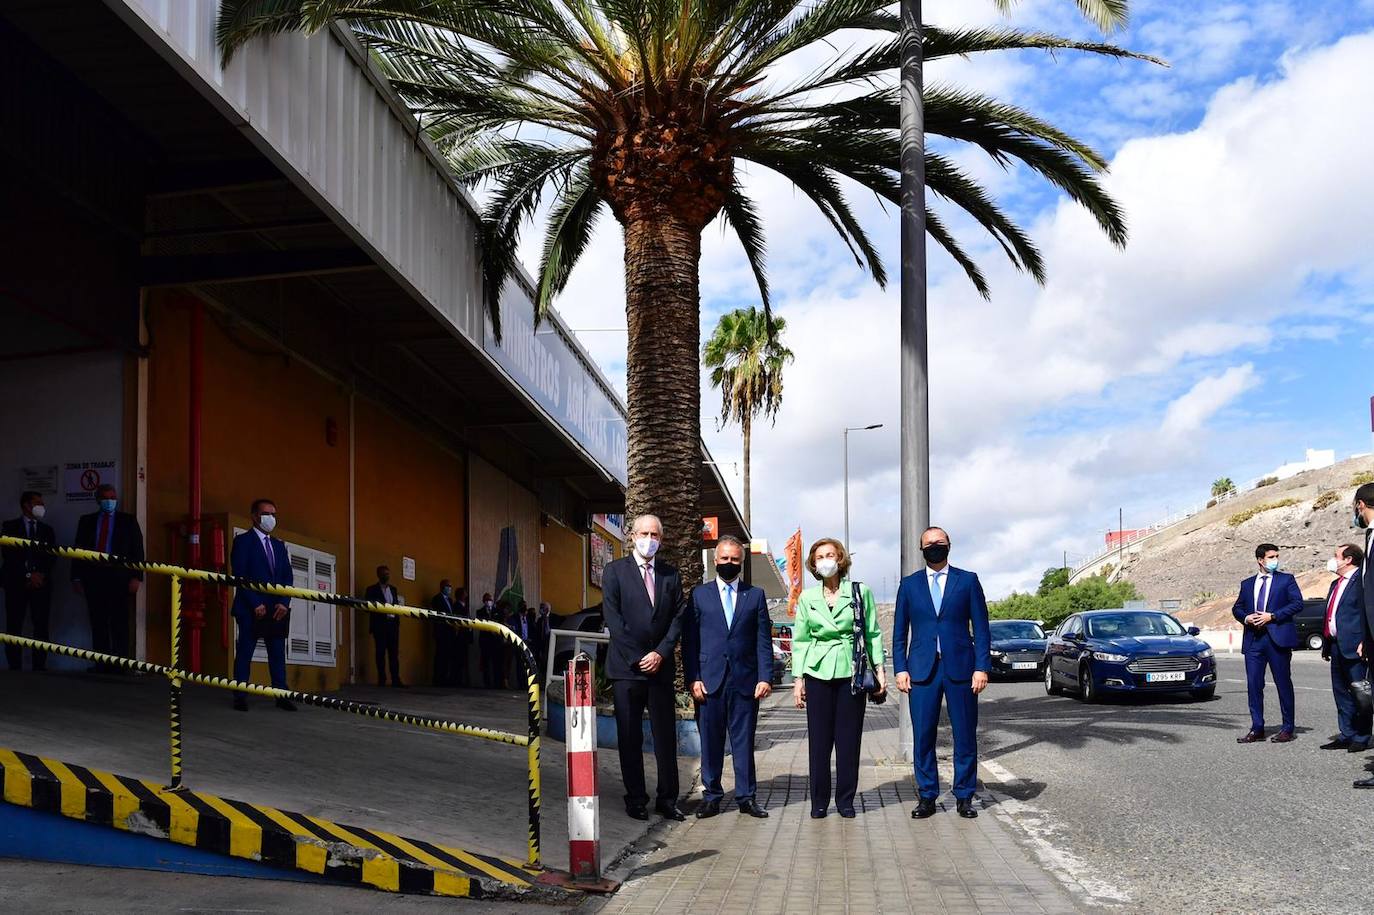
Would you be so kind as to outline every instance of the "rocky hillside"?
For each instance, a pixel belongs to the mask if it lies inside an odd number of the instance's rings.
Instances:
[[[1331,578],[1323,568],[1336,544],[1363,541],[1363,532],[1352,529],[1350,508],[1357,475],[1374,471],[1374,460],[1367,457],[1348,460],[1321,470],[1308,472],[1233,498],[1141,543],[1138,555],[1127,555],[1122,569],[1114,573],[1134,583],[1146,600],[1182,599],[1181,617],[1202,627],[1234,626],[1230,613],[1240,580],[1255,572],[1254,546],[1265,541],[1279,545],[1284,570],[1297,574],[1305,596],[1324,597]]]

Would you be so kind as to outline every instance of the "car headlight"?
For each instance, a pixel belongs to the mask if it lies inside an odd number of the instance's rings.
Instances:
[[[1196,656],[1200,659],[1206,659],[1214,657],[1214,650],[1210,647],[1208,647],[1199,652]]]
[[[1006,654],[1005,652],[998,650],[992,650],[990,653],[992,657],[1002,659],[1000,658],[1005,658]]]
[[[1119,654],[1107,652],[1093,651],[1092,657],[1101,661],[1119,663],[1123,663],[1129,660],[1129,656],[1123,654]]]

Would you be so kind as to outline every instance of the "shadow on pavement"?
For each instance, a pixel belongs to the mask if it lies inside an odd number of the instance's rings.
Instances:
[[[675,856],[643,866],[634,870],[631,875],[631,879],[638,880],[654,874],[689,865],[699,860],[716,856],[721,853],[714,849],[699,849],[695,851]]]

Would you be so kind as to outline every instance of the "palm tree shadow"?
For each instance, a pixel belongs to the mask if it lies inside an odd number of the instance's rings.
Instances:
[[[718,851],[714,849],[701,849],[675,856],[637,868],[630,875],[626,880],[636,880],[678,867],[682,867],[702,859],[718,855]]]

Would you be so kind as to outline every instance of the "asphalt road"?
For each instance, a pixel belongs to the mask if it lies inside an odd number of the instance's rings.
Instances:
[[[1160,697],[1088,706],[1071,697],[1047,697],[1040,682],[993,683],[980,703],[981,775],[993,793],[1008,798],[999,807],[1041,853],[1044,863],[1088,888],[1092,904],[1113,905],[1130,912],[1369,912],[1367,881],[1374,855],[1374,791],[1352,791],[1351,781],[1374,771],[1374,755],[1318,750],[1336,730],[1328,667],[1315,652],[1294,655],[1298,740],[1289,744],[1236,745],[1249,723],[1241,656],[1221,656],[1218,695],[1210,702]],[[1266,705],[1274,729],[1279,713],[1271,684]]]

